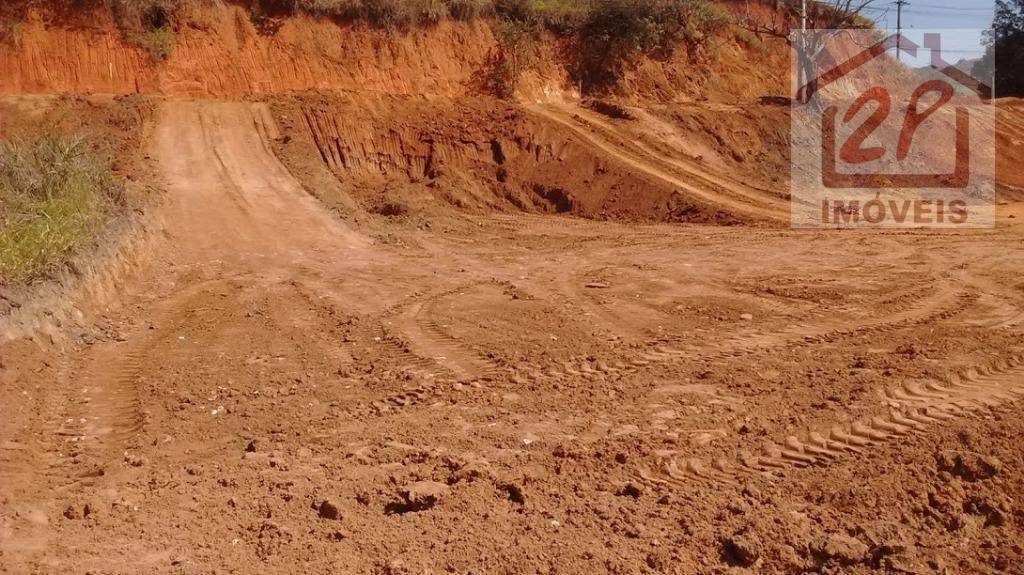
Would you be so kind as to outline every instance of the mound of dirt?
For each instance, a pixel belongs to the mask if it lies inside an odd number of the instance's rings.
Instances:
[[[280,156],[314,193],[324,194],[325,167],[338,181],[331,204],[351,206],[344,198],[349,196],[369,212],[395,217],[413,212],[428,215],[446,205],[472,213],[502,212],[563,213],[598,219],[735,223],[745,220],[682,192],[670,182],[633,168],[544,116],[515,105],[488,98],[438,99],[378,98],[373,100],[319,96],[275,98],[272,109],[284,136],[278,142]],[[310,154],[318,156],[321,166],[311,165]]]

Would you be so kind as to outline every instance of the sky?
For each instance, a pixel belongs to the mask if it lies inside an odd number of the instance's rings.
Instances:
[[[985,51],[981,43],[981,31],[991,28],[994,11],[994,0],[908,0],[902,11],[902,25],[908,38],[916,42],[925,30],[942,32],[944,58],[951,63],[964,59],[980,58]],[[864,12],[865,16],[872,18],[880,28],[895,33],[897,25],[897,8],[895,2],[887,0],[874,0]],[[919,64],[927,64],[928,54],[918,55]]]

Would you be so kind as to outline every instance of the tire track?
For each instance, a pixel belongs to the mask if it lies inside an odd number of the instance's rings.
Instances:
[[[1005,329],[1018,326],[1024,323],[1024,311],[1003,297],[987,294],[982,294],[977,302],[985,307],[986,311],[972,313],[972,317],[964,322],[968,325],[987,328],[994,330]]]
[[[679,346],[670,340],[653,340],[637,351],[634,358],[619,360],[598,359],[593,361],[586,359],[573,359],[559,367],[528,365],[520,367],[513,376],[513,382],[535,384],[555,382],[562,383],[584,375],[591,378],[601,377],[624,378],[659,365],[685,358],[690,361],[735,359],[795,346],[800,347],[835,343],[848,338],[882,334],[949,319],[960,314],[978,295],[946,286],[930,297],[917,302],[907,310],[871,324],[829,329],[814,329],[807,325],[799,325],[795,329],[768,334],[754,333],[737,335],[723,342],[709,344],[690,344]]]
[[[125,449],[131,447],[133,441],[145,428],[146,420],[140,388],[150,360],[157,352],[158,346],[185,322],[200,300],[211,295],[211,290],[227,284],[227,279],[200,282],[161,301],[159,308],[150,312],[151,323],[147,326],[137,325],[119,341],[95,344],[80,367],[80,376],[73,378],[68,387],[69,398],[60,420],[52,432],[55,441],[48,451],[60,453],[48,472],[55,489],[59,490],[90,483],[106,474],[105,468],[124,456]]]
[[[907,382],[886,389],[880,393],[883,402],[889,409],[888,413],[847,423],[839,423],[809,432],[801,436],[791,435],[779,441],[765,441],[758,450],[741,450],[738,457],[690,458],[680,461],[671,452],[662,452],[658,468],[641,466],[637,473],[640,479],[652,484],[679,487],[695,480],[736,484],[745,476],[783,471],[812,466],[824,466],[851,456],[867,457],[877,448],[910,435],[926,433],[937,425],[961,417],[975,417],[984,412],[1024,398],[1024,352],[987,366],[951,373],[945,381]]]
[[[793,330],[764,335],[760,334],[739,335],[715,346],[724,348],[711,355],[703,354],[704,359],[725,359],[741,357],[788,347],[837,343],[841,340],[871,335],[879,335],[950,319],[963,313],[966,308],[978,298],[977,294],[948,288],[925,300],[932,305],[925,305],[920,302],[904,312],[893,314],[887,319],[855,326],[830,329],[809,329],[810,326],[802,325]],[[691,346],[687,350],[699,354],[702,348]]]
[[[500,370],[493,361],[465,348],[465,344],[448,334],[446,330],[434,317],[432,307],[445,298],[468,291],[476,287],[495,283],[490,280],[472,282],[442,291],[414,298],[391,307],[382,316],[382,322],[388,318],[392,318],[388,323],[408,338],[408,342],[397,345],[399,354],[407,360],[411,372],[425,370],[424,359],[442,367],[458,381],[470,381],[494,376]],[[388,338],[394,344],[400,340]],[[441,375],[435,372],[430,377]]]
[[[129,443],[132,438],[142,430],[145,423],[138,387],[144,364],[153,344],[147,343],[141,346],[122,349],[120,345],[106,345],[92,356],[91,363],[96,367],[88,369],[78,383],[79,393],[72,401],[62,423],[55,433],[63,445],[63,454],[74,466],[74,471],[62,478],[65,488],[102,475],[103,466],[114,457],[112,453]],[[59,474],[60,465],[54,472]],[[80,469],[83,465],[88,469]]]
[[[966,271],[957,274],[965,284],[970,285],[981,293],[978,304],[984,307],[984,311],[977,311],[972,314],[973,317],[966,322],[971,325],[993,329],[1003,329],[1017,326],[1024,322],[1024,310],[1021,306],[1020,293],[1010,289],[985,275],[971,273]],[[1004,263],[998,260],[994,262],[990,261],[985,263],[995,269],[1000,269]]]

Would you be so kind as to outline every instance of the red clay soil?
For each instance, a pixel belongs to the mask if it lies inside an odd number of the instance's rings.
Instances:
[[[430,28],[400,34],[303,18],[287,18],[273,34],[260,31],[241,7],[221,4],[192,12],[175,32],[175,46],[169,60],[157,66],[146,51],[126,44],[108,13],[102,11],[54,15],[34,10],[21,28],[18,46],[0,44],[0,93],[88,92],[121,94],[128,93],[229,97],[310,89],[351,90],[397,94],[434,94],[456,96],[476,88],[480,81],[477,76],[495,42],[488,26],[481,24],[442,23]]]
[[[405,98],[348,99],[307,97],[275,101],[274,110],[282,128],[281,155],[292,170],[302,171],[301,163],[313,157],[320,160],[310,171],[329,169],[340,182],[344,192],[371,212],[401,216],[410,211],[436,211],[433,206],[447,206],[473,213],[512,212],[569,213],[595,219],[720,222],[725,223],[765,220],[769,217],[715,195],[689,195],[683,191],[689,184],[653,169],[638,169],[634,159],[611,156],[619,144],[604,146],[568,129],[546,108],[528,109],[488,98],[416,100]]]
[[[68,296],[69,315],[38,314],[35,337],[3,337],[0,359],[0,571],[7,573],[1015,573],[1024,558],[1024,454],[1021,449],[1024,378],[1024,213],[1010,195],[992,231],[792,231],[775,219],[786,198],[778,131],[761,123],[782,121],[770,102],[695,102],[633,97],[576,108],[556,99],[512,105],[480,95],[455,99],[468,75],[425,67],[350,93],[262,96],[258,102],[162,99],[136,141],[120,150],[132,176],[164,190],[164,201],[149,212],[158,227],[138,250],[146,263],[87,296]],[[1003,173],[1019,165],[1016,105],[1004,102],[999,123]],[[57,103],[97,126],[115,123],[77,98]],[[91,77],[69,60],[53,78]],[[649,223],[692,218],[735,225]],[[154,91],[187,85],[157,78]],[[345,62],[353,77],[378,75]]]
[[[929,232],[817,234],[708,227],[641,227],[530,215],[470,217],[470,227],[435,229],[376,224],[370,236],[324,210],[271,154],[268,141],[281,139],[265,105],[169,102],[163,105],[148,149],[167,191],[163,239],[155,244],[151,271],[127,282],[118,307],[84,310],[63,351],[21,339],[3,345],[3,402],[12,408],[4,422],[1,551],[7,571],[144,572],[324,572],[726,572],[997,572],[1019,563],[1021,457],[1019,403],[1022,367],[1019,225],[964,236]]]

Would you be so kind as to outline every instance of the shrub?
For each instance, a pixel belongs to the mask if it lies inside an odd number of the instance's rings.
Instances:
[[[487,13],[492,4],[490,0],[289,0],[290,11],[307,13],[311,15],[356,20],[363,20],[377,27],[394,29],[435,23],[450,18],[461,20],[471,20]],[[260,4],[264,10],[271,10],[273,3],[280,0],[261,0]]]
[[[562,35],[569,35],[575,33],[588,16],[593,6],[593,1],[589,0],[530,0],[530,7],[535,19],[545,28]]]
[[[373,26],[389,29],[402,29],[416,26],[436,23],[449,17],[448,3],[444,0],[363,0],[362,5],[356,16],[365,20]]]
[[[135,39],[134,43],[147,51],[150,57],[153,62],[161,62],[169,59],[174,49],[175,37],[173,33],[166,28],[157,28],[139,34]]]
[[[51,134],[31,139],[0,142],[0,285],[37,278],[56,265],[65,261],[75,249],[92,240],[99,228],[124,201],[123,186],[113,175],[109,166],[92,155],[80,139]]]
[[[495,11],[500,19],[511,20],[532,24],[563,34],[570,34],[574,32],[590,11],[594,0],[495,0]]]
[[[4,44],[18,48],[21,46],[22,39],[21,28],[21,22],[11,19],[4,19],[0,21],[0,44]]]
[[[448,4],[443,0],[420,0],[418,19],[418,23],[433,24],[449,18],[449,11]]]
[[[132,44],[148,53],[153,62],[161,62],[169,58],[174,48],[175,40],[172,25],[172,16],[183,0],[107,0],[112,12],[116,23],[123,36]]]
[[[675,20],[682,23],[677,34],[670,33],[666,40],[670,43],[679,42],[684,43],[692,49],[706,46],[711,36],[727,27],[732,19],[730,13],[721,5],[704,0],[700,1],[676,2],[673,11],[668,17],[669,21]]]
[[[357,17],[361,11],[363,6],[362,0],[292,0],[292,10],[296,12],[304,12],[316,16]]]
[[[722,6],[710,0],[248,0],[254,19],[265,33],[273,33],[280,24],[281,16],[298,12],[324,17],[364,21],[375,27],[394,30],[432,24],[450,18],[464,21],[483,16],[493,16],[502,54],[497,63],[494,76],[504,87],[501,92],[513,91],[517,76],[525,67],[525,40],[547,30],[573,40],[573,74],[585,90],[600,91],[617,83],[626,68],[642,55],[669,55],[677,44],[684,44],[691,50],[705,50],[712,35],[728,24],[729,14]],[[174,47],[174,19],[189,22],[181,9],[196,2],[213,0],[74,0],[81,6],[110,6],[125,37],[148,52],[156,62],[168,59]],[[16,37],[16,29],[4,23],[4,15],[16,4],[0,0],[0,41],[7,37]]]
[[[491,85],[491,91],[501,98],[511,98],[517,89],[522,73],[532,65],[535,56],[537,28],[535,24],[523,21],[508,19],[501,19],[496,22],[496,37],[499,49],[496,60],[492,64],[489,81]]]
[[[490,0],[448,0],[448,10],[452,18],[464,21],[468,21],[482,16],[487,13],[492,6]]]
[[[701,47],[710,36],[728,23],[728,14],[723,8],[705,0],[595,0],[581,27],[578,58],[576,74],[585,87],[600,90],[616,83],[629,65],[642,55],[669,56],[677,44],[684,43],[692,49]]]
[[[4,44],[15,47],[20,47],[22,39],[22,23],[26,16],[26,6],[9,3],[0,3],[0,44]]]

